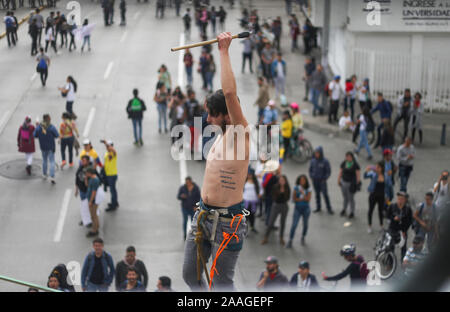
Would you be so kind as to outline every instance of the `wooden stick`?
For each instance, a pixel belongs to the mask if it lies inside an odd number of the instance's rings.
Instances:
[[[191,48],[203,46],[213,44],[218,42],[218,39],[212,39],[214,40],[210,40],[196,43],[178,47],[171,48],[172,53],[173,52],[185,49],[189,49]],[[235,35],[232,36],[232,39],[242,38],[246,38],[250,36],[250,33],[248,32],[242,32],[242,33]]]

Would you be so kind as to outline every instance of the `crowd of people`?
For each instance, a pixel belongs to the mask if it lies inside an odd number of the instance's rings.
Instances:
[[[397,117],[391,126],[392,106],[379,92],[376,105],[372,105],[368,78],[360,85],[355,75],[346,81],[344,92],[338,75],[329,83],[321,65],[317,65],[310,55],[305,63],[306,99],[313,103],[313,114],[324,114],[326,107],[323,102],[329,100],[329,123],[337,123],[341,102],[344,107],[344,114],[338,122],[342,130],[351,130],[354,142],[360,136],[359,148],[347,152],[339,166],[339,176],[335,186],[342,190],[343,206],[340,216],[352,219],[359,213],[355,203],[355,193],[362,191],[362,179],[368,179],[368,233],[372,233],[372,216],[376,205],[381,229],[390,231],[397,242],[402,241],[401,256],[406,271],[410,272],[422,256],[433,249],[440,237],[440,221],[449,198],[448,171],[444,171],[437,182],[417,207],[412,207],[407,191],[408,181],[414,166],[415,150],[413,143],[416,128],[422,143],[421,117],[423,106],[419,92],[412,99],[410,90],[406,90],[398,103]],[[249,169],[243,192],[245,207],[250,213],[247,217],[253,235],[263,232],[262,245],[268,244],[272,233],[277,230],[281,246],[293,248],[299,222],[303,217],[300,244],[305,246],[310,214],[322,212],[322,196],[328,213],[333,216],[334,210],[328,193],[329,181],[333,165],[325,156],[324,148],[317,147],[309,164],[308,173],[300,174],[292,187],[283,170],[283,162],[289,153],[289,141],[304,126],[299,106],[295,101],[288,105],[285,93],[287,66],[281,51],[282,27],[281,17],[259,24],[258,12],[244,10],[241,25],[255,32],[251,37],[242,41],[242,74],[248,60],[250,73],[254,72],[253,53],[255,49],[260,59],[257,71],[258,96],[254,104],[258,107],[257,124],[271,126],[281,124],[283,155],[281,162],[270,160],[263,155]],[[55,157],[56,141],[60,142],[61,152],[60,168],[79,166],[75,175],[76,196],[80,196],[80,225],[90,229],[86,237],[97,237],[93,243],[93,251],[86,256],[82,271],[82,290],[87,291],[108,291],[114,280],[117,291],[144,291],[148,286],[148,277],[144,262],[137,260],[134,246],[127,247],[125,259],[115,266],[111,255],[103,250],[103,242],[99,237],[99,207],[105,199],[105,192],[108,188],[112,199],[105,211],[113,211],[119,208],[117,187],[117,153],[112,140],[102,140],[106,151],[102,162],[90,139],[85,139],[81,145],[73,107],[78,86],[73,77],[68,75],[65,87],[58,88],[66,102],[59,129],[53,125],[49,114],[44,114],[42,122],[33,123],[29,116],[20,127],[17,140],[19,151],[26,154],[26,173],[31,176],[35,139],[38,139],[43,159],[43,178],[55,183],[56,162]],[[203,146],[197,141],[208,117],[194,90],[194,56],[186,49],[183,60],[187,79],[186,93],[182,91],[183,86],[174,86],[167,66],[162,64],[157,72],[158,80],[153,100],[157,105],[159,134],[167,133],[180,124],[190,128],[192,152]],[[37,61],[43,87],[47,78],[50,59],[45,53],[49,45],[57,52],[56,37],[61,37],[61,48],[67,45],[67,33],[71,35],[70,51],[77,26],[58,12],[50,14],[45,23],[37,8],[29,22],[33,57],[41,49]],[[285,289],[320,290],[317,279],[310,271],[310,262],[301,261],[297,271],[290,280],[279,270],[279,260],[271,255],[266,260],[266,270],[262,273],[256,286],[259,290]],[[350,263],[345,271],[334,276],[321,275],[325,281],[336,281],[349,276],[355,286],[361,286],[368,273],[364,258],[356,253],[355,245],[345,245],[340,254]],[[214,7],[202,6],[199,1],[194,1],[195,21],[201,38],[207,38],[209,24],[212,34],[216,34],[216,21],[223,30],[227,13],[222,6],[217,12]],[[187,238],[187,222],[193,217],[200,199],[200,189],[191,177],[187,177],[176,196],[181,201],[183,238]],[[317,45],[317,31],[308,20],[302,28],[296,16],[290,13],[289,32],[292,41],[291,53],[298,51],[298,36],[302,34],[305,55],[309,55]],[[142,123],[147,106],[135,88],[125,110],[132,123],[135,146],[144,146]],[[211,46],[205,46],[201,51],[197,71],[203,82],[202,88],[206,97],[213,92],[213,80],[216,69]],[[367,134],[376,130],[372,115],[378,111],[381,117],[376,145],[382,147],[383,159],[364,170],[359,165],[357,157],[362,147],[366,148],[370,161],[373,157]],[[64,269],[52,271],[48,279],[48,287],[64,291],[74,291],[66,281]],[[189,8],[180,16],[180,1],[174,0],[176,13],[183,21],[185,33],[190,36],[192,19]],[[106,0],[102,2],[106,26],[113,23],[114,1]],[[403,143],[395,149],[394,130],[400,121],[404,121]],[[292,224],[286,242],[285,230],[290,201],[294,206]],[[171,291],[170,278],[161,276],[157,287],[159,291]],[[158,0],[156,15],[163,18],[166,1]],[[413,247],[407,248],[408,231],[412,228],[414,232]],[[40,46],[40,37],[45,24],[46,49]],[[195,129],[194,117],[202,117],[202,129]],[[280,120],[276,102],[277,98],[284,109]],[[257,217],[264,221],[264,229],[257,229]],[[361,112],[355,119],[355,105],[358,100]],[[397,173],[400,181],[398,193],[394,191]],[[14,43],[14,31],[10,30],[8,37]],[[125,8],[121,6],[123,23],[125,23]],[[271,98],[271,87],[275,87],[275,99]],[[312,209],[313,192],[315,196],[315,210]],[[387,229],[383,226],[387,219],[390,223]],[[85,35],[85,40],[90,46],[89,35]],[[75,160],[73,148],[80,159]],[[412,139],[408,134],[408,129],[412,129]],[[275,225],[279,216],[280,228]],[[8,14],[8,23],[14,23]],[[323,101],[320,106],[319,100],[322,95]]]

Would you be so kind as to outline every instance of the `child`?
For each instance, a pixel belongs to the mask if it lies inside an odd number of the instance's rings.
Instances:
[[[289,152],[289,148],[290,142],[292,135],[293,125],[292,118],[289,111],[287,110],[283,112],[283,116],[282,117],[283,121],[281,124],[281,132],[283,140],[284,154],[283,159],[284,161],[287,157]]]

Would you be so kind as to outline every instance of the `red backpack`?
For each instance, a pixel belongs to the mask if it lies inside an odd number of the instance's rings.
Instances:
[[[360,271],[360,275],[361,279],[366,280],[370,272],[367,267],[367,263],[365,262],[363,257],[362,256],[358,256],[356,261],[354,263],[359,265]]]

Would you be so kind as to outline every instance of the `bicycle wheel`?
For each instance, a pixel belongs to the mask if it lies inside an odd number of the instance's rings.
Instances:
[[[308,141],[304,140],[305,141],[302,141],[298,144],[297,145],[292,154],[292,159],[297,162],[302,163],[304,163],[309,160],[312,156],[313,151],[311,145]]]
[[[380,279],[385,280],[390,279],[388,278],[392,277],[396,270],[397,264],[397,259],[395,255],[392,251],[384,251],[379,254],[379,255],[376,259],[376,260],[380,265],[380,272],[376,273],[379,274]]]

